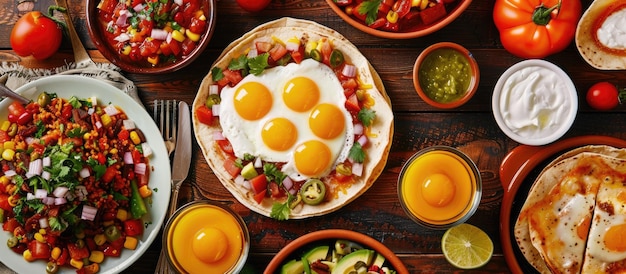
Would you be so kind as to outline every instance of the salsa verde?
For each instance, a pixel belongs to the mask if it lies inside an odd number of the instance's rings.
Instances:
[[[456,50],[448,48],[442,48],[434,51],[425,58],[419,69],[419,83],[425,94],[430,98],[441,103],[447,103],[452,102],[462,97],[467,91],[471,82],[472,75],[470,63],[465,56]]]

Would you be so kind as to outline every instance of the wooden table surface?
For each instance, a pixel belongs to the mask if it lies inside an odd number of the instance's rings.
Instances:
[[[218,0],[215,33],[206,51],[194,63],[178,72],[156,76],[124,73],[138,88],[140,97],[146,105],[156,99],[181,99],[191,104],[202,79],[207,74],[216,58],[229,43],[259,24],[285,16],[312,20],[334,29],[353,42],[370,61],[382,78],[392,103],[395,119],[395,130],[389,159],[383,172],[372,188],[356,200],[336,212],[323,216],[303,220],[277,221],[252,212],[238,202],[217,180],[202,155],[199,146],[194,142],[191,171],[182,192],[179,204],[196,199],[208,199],[222,201],[239,213],[247,223],[251,239],[251,252],[247,262],[260,273],[276,253],[289,242],[304,234],[321,229],[336,228],[354,230],[368,235],[382,242],[400,257],[411,273],[441,273],[460,272],[477,273],[510,272],[503,255],[500,236],[500,208],[504,192],[499,176],[499,168],[504,156],[519,144],[505,136],[496,124],[491,111],[491,95],[497,79],[510,66],[522,60],[504,50],[492,19],[494,0],[475,0],[463,14],[448,26],[428,36],[405,40],[394,40],[379,38],[361,32],[346,23],[330,9],[324,0],[273,0],[270,6],[261,13],[251,14],[239,8],[234,0]],[[495,245],[494,255],[486,266],[472,271],[460,271],[447,263],[441,252],[440,241],[444,231],[425,229],[410,220],[401,208],[396,192],[398,174],[404,162],[416,151],[434,145],[446,145],[461,148],[476,162],[483,178],[483,192],[479,209],[468,222],[479,227],[488,233]],[[481,72],[480,85],[476,95],[464,106],[449,111],[431,108],[417,96],[412,83],[412,68],[417,55],[429,45],[442,41],[451,41],[463,45],[472,52],[480,67]],[[603,135],[626,139],[626,121],[622,113],[626,109],[622,106],[611,112],[599,112],[591,110],[584,100],[585,91],[595,82],[605,80],[626,86],[626,74],[622,71],[602,71],[594,69],[584,61],[572,43],[568,48],[545,59],[557,65],[567,72],[574,82],[579,94],[579,112],[573,127],[563,138],[587,135]],[[29,68],[53,68],[74,60],[69,40],[64,41],[61,51],[43,62],[17,56],[11,50],[9,42],[10,31],[19,14],[16,1],[1,1],[0,6],[0,62],[17,62]],[[69,0],[75,27],[94,61],[107,62],[94,47],[88,35],[85,20],[84,2],[80,0]],[[153,273],[161,246],[159,236],[142,257],[125,272],[132,273]],[[32,9],[45,11],[55,0],[36,0]],[[583,8],[587,8],[592,0],[582,0]]]

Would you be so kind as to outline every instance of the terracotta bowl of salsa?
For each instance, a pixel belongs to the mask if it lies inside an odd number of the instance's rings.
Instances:
[[[469,50],[458,44],[449,42],[441,42],[432,45],[423,50],[416,60],[413,70],[413,82],[417,93],[426,103],[437,108],[449,109],[458,107],[469,101],[476,91],[478,87],[480,76],[479,66]]]
[[[339,229],[327,229],[309,233],[292,241],[277,253],[264,270],[263,274],[286,273],[304,273],[306,268],[312,271],[319,269],[324,269],[326,264],[333,270],[329,273],[379,273],[378,269],[394,270],[399,274],[409,274],[407,268],[397,256],[381,242],[367,235],[354,231]],[[360,265],[364,268],[360,270],[354,269],[355,265]]]
[[[105,58],[126,72],[148,74],[159,74],[178,70],[190,64],[201,54],[208,44],[213,33],[216,15],[215,0],[178,0],[156,1],[137,0],[127,1],[128,6],[116,0],[86,0],[87,25],[90,37],[97,48]]]
[[[424,36],[434,32],[449,24],[465,11],[472,1],[470,0],[395,0],[382,0],[381,4],[377,6],[371,5],[374,1],[342,0],[325,0],[337,15],[354,27],[362,31],[375,36],[392,39],[409,39]],[[371,14],[372,19],[367,19],[367,13]]]

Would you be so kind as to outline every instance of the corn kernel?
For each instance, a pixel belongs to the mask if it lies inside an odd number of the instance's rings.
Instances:
[[[122,51],[122,54],[127,55],[129,55],[132,49],[131,46],[128,45],[124,46],[124,47]]]
[[[423,1],[420,0],[412,0],[411,3],[411,7],[419,7],[421,2]]]
[[[182,34],[179,30],[175,30],[173,31],[172,32],[172,38],[175,40],[179,42],[183,42],[185,39],[185,37],[183,33]]]
[[[128,218],[128,211],[124,209],[118,209],[116,216],[117,219],[123,222],[124,220],[125,222]]]
[[[159,62],[159,56],[157,55],[153,55],[155,56],[149,56],[147,59],[148,62],[154,65],[158,64]]]
[[[1,125],[0,126],[0,130],[4,131],[8,131],[9,128],[11,124],[11,122],[7,121],[3,121]]]
[[[41,243],[45,243],[46,242],[44,236],[39,233],[35,233],[34,236],[35,240],[36,240]]]
[[[5,185],[7,185],[10,181],[10,179],[9,178],[5,176],[1,176],[0,179],[0,184]]]
[[[89,140],[91,137],[92,136],[91,133],[88,132],[84,134],[83,137],[84,140]]]
[[[420,4],[420,10],[423,10],[427,8],[429,4],[429,1],[427,0],[422,0]]]
[[[390,9],[386,17],[387,21],[392,24],[397,22],[398,20],[398,13]]]
[[[131,249],[132,250],[136,249],[138,242],[137,238],[129,236],[127,236],[124,243],[124,247],[127,249]]]
[[[114,148],[110,149],[109,153],[113,154],[117,154],[118,153],[118,149]]]
[[[7,141],[3,143],[3,148],[6,149],[15,149],[15,142],[13,141]]]
[[[39,233],[42,235],[46,235],[47,233],[45,229],[41,228],[38,230],[38,234]]]
[[[106,236],[103,234],[98,234],[94,236],[94,241],[96,245],[100,246],[106,243]]]
[[[56,260],[60,257],[61,253],[62,253],[60,248],[58,247],[54,247],[51,252],[51,257]]]
[[[89,261],[96,263],[102,263],[104,259],[104,253],[101,251],[93,250],[95,251],[92,251],[89,257]]]
[[[146,185],[143,186],[138,189],[140,190],[138,190],[141,197],[144,198],[150,197],[152,194],[152,192],[150,188]]]
[[[137,145],[141,143],[141,140],[139,136],[136,131],[132,131],[131,133],[130,131],[130,138],[133,143],[133,144]]]
[[[191,40],[195,42],[199,41],[200,39],[200,34],[197,34],[192,32],[188,29],[187,28],[186,33],[187,37]]]
[[[76,268],[76,269],[80,269],[82,268],[84,264],[82,260],[78,260],[72,259],[70,261],[70,265]]]
[[[101,115],[101,120],[104,127],[105,125],[105,127],[109,125],[112,121],[111,117],[107,114],[106,113]]]
[[[31,251],[27,249],[23,252],[23,257],[26,261],[31,262],[35,260],[32,255]]]
[[[11,161],[13,160],[15,153],[16,152],[12,149],[4,149],[4,151],[2,151],[2,157],[4,160]]]

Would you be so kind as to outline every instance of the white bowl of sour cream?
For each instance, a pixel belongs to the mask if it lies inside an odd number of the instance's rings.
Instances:
[[[518,143],[537,146],[552,143],[564,135],[574,122],[578,108],[578,98],[575,86],[567,74],[557,66],[547,61],[536,59],[530,59],[518,63],[512,66],[503,73],[497,82],[493,92],[492,103],[493,114],[498,125],[507,136]]]

